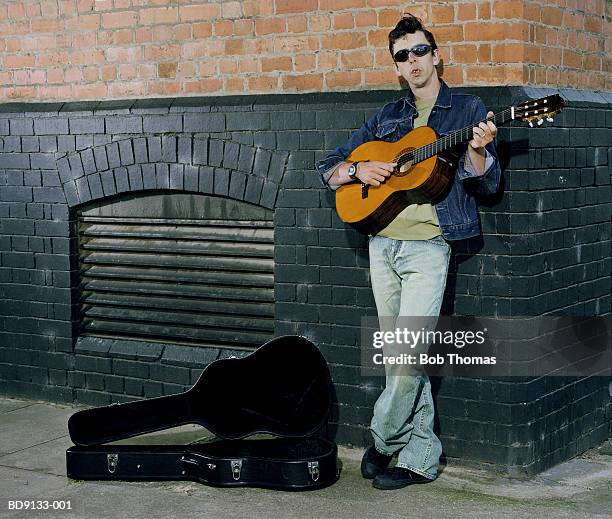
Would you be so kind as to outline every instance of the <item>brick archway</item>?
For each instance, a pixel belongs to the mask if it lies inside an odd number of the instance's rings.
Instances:
[[[179,137],[171,135],[129,138],[90,148],[68,155],[57,160],[57,168],[68,205],[72,207],[120,193],[159,189],[187,191],[224,196],[248,202],[271,209],[275,207],[279,188],[287,165],[288,153],[269,150],[228,140],[209,138]]]

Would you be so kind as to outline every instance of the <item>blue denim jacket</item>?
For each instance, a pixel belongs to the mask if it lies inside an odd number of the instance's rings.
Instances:
[[[493,141],[486,146],[487,156],[493,158],[484,174],[479,176],[465,169],[465,161],[467,142],[460,147],[460,157],[452,186],[445,197],[434,204],[443,237],[448,240],[460,240],[479,235],[481,231],[477,211],[477,204],[472,194],[491,195],[498,191],[501,172]],[[412,93],[408,88],[406,95],[397,101],[386,104],[358,130],[354,132],[345,144],[337,148],[326,157],[316,163],[316,167],[326,185],[329,174],[338,163],[344,161],[354,149],[363,143],[373,140],[396,141],[413,129],[413,121],[417,114]],[[454,91],[441,80],[441,88],[428,120],[428,126],[432,128],[441,136],[476,123],[486,118],[486,109],[480,97]]]

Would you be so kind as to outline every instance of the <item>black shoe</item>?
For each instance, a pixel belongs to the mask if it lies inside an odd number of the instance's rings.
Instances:
[[[373,487],[382,490],[389,490],[402,488],[413,484],[426,483],[433,481],[432,479],[427,478],[408,469],[400,467],[394,467],[384,471],[375,478],[373,482]]]
[[[373,479],[378,475],[383,472],[389,464],[392,458],[392,455],[385,455],[378,452],[373,445],[365,451],[361,464],[361,472],[364,479]]]

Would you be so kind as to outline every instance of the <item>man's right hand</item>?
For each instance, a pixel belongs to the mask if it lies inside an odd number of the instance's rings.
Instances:
[[[398,163],[394,163],[375,161],[369,161],[365,162],[360,162],[357,167],[357,172],[355,177],[364,184],[375,186],[379,186],[383,182],[390,176],[397,164]]]

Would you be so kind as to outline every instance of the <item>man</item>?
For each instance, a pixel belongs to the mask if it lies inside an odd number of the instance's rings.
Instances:
[[[350,163],[345,160],[358,145],[371,140],[397,141],[416,126],[431,126],[439,135],[474,125],[474,138],[462,146],[454,180],[448,193],[434,204],[413,204],[404,209],[392,222],[369,241],[370,274],[381,330],[385,319],[395,323],[399,316],[438,316],[445,287],[450,255],[449,242],[479,235],[480,230],[474,194],[488,195],[497,192],[501,173],[493,141],[497,130],[492,122],[479,122],[491,117],[478,97],[453,91],[439,78],[436,68],[440,61],[440,55],[433,35],[411,14],[401,19],[389,35],[389,47],[398,75],[407,81],[409,89],[403,98],[385,105],[342,145],[316,165],[326,186],[334,190],[343,184],[356,181],[377,187],[390,176],[396,164],[378,161]],[[394,489],[434,480],[437,476],[441,443],[433,431],[434,409],[429,377],[421,370],[411,375],[396,376],[387,368],[386,385],[375,405],[371,426],[374,443],[364,454],[361,469],[364,478],[373,479],[373,486],[380,489]],[[398,455],[396,467],[388,468],[394,454]]]

